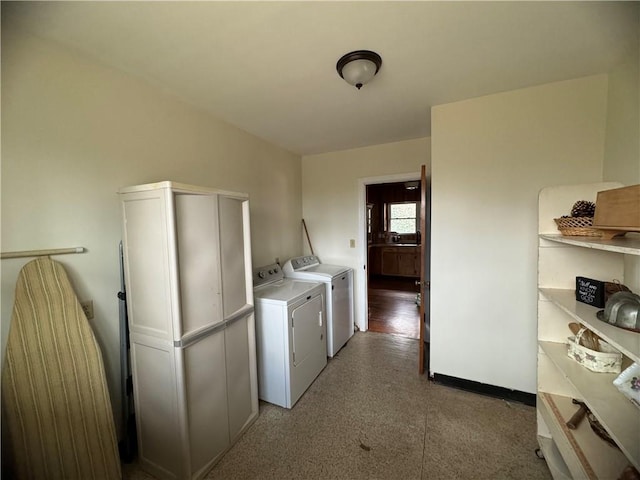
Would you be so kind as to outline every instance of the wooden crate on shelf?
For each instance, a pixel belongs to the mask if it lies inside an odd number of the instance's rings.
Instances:
[[[596,208],[592,227],[604,231],[604,238],[612,238],[619,235],[623,235],[628,232],[640,232],[640,184],[631,186],[597,192]]]

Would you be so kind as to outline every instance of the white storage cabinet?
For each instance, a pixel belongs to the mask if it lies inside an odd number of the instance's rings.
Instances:
[[[618,374],[593,373],[567,356],[567,337],[572,335],[568,327],[569,322],[576,322],[593,331],[623,354],[623,369],[632,362],[640,362],[640,334],[618,328],[596,318],[597,308],[575,301],[575,276],[583,276],[605,281],[625,280],[625,256],[640,256],[640,239],[636,234],[602,241],[596,237],[564,237],[559,234],[553,219],[568,214],[574,202],[578,200],[595,201],[597,192],[619,187],[617,183],[594,184],[546,188],[541,191],[539,198],[539,252],[538,331],[538,379],[537,392],[538,438],[541,449],[555,478],[617,479],[628,464],[640,470],[640,410],[618,391],[612,383]],[[583,400],[620,448],[611,447],[594,433],[586,417],[576,430],[571,430],[564,424],[577,410],[571,399]]]
[[[202,478],[258,416],[257,380],[253,297],[251,269],[248,195],[167,182],[121,188],[125,269],[139,455],[141,466],[159,478],[176,479]]]

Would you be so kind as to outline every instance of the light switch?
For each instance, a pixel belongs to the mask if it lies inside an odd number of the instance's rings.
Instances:
[[[350,248],[355,248],[356,244],[355,243],[355,239],[350,239]]]

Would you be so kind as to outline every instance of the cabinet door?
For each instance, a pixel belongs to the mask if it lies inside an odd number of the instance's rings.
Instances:
[[[124,195],[122,203],[123,217],[123,244],[125,252],[125,269],[127,288],[129,323],[130,331],[168,340],[173,339],[172,322],[172,294],[169,267],[168,230],[167,205],[165,196],[161,190]]]
[[[408,247],[406,251],[402,251],[398,255],[398,267],[399,275],[406,276],[415,276],[416,273],[415,268],[415,255],[412,248],[410,250]]]
[[[258,413],[256,361],[255,357],[254,316],[251,314],[245,317],[235,320],[228,324],[225,333],[225,349],[227,372],[227,395],[229,410],[229,425],[231,442]]]
[[[395,248],[384,248],[382,252],[382,275],[399,275],[399,267],[398,256],[397,252]]]
[[[174,196],[178,271],[180,288],[181,323],[175,327],[180,330],[180,338],[201,328],[214,325],[222,321],[218,234],[218,226],[217,195],[197,195],[180,193]]]
[[[219,212],[222,280],[223,288],[223,315],[227,319],[247,304],[248,300],[247,278],[252,278],[246,267],[250,259],[248,252],[249,247],[245,234],[248,230],[249,225],[248,218],[248,210],[244,207],[249,205],[246,200],[238,198],[219,196]]]
[[[180,416],[177,402],[178,394],[176,387],[176,373],[174,369],[175,349],[171,346],[159,341],[153,341],[152,337],[145,337],[140,341],[132,338],[131,351],[134,385],[134,393],[136,405],[136,421],[139,456],[141,463],[155,472],[171,472],[176,478],[180,476],[182,448],[180,429]]]
[[[182,353],[184,365],[182,381],[185,385],[186,399],[186,415],[188,423],[189,439],[189,452],[191,460],[191,471],[189,477],[209,464],[225,451],[230,442],[228,415],[226,379],[225,330],[221,329],[184,348]]]
[[[369,273],[374,275],[382,273],[381,263],[381,254],[382,250],[380,247],[370,246],[368,252],[368,265]]]

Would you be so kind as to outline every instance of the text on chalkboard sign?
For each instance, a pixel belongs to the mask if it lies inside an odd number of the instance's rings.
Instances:
[[[576,300],[580,302],[600,308],[604,308],[605,304],[605,282],[585,277],[576,276]]]

